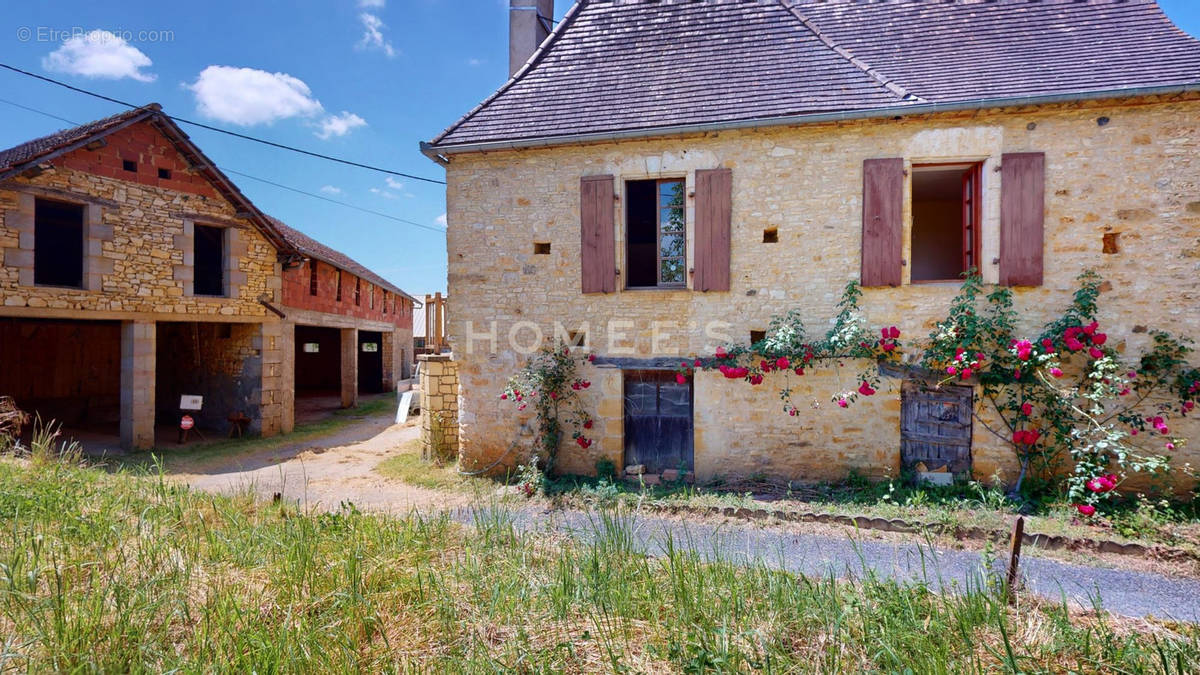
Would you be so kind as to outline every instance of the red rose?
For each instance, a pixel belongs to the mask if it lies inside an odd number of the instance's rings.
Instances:
[[[1077,511],[1083,516],[1088,517],[1094,515],[1096,510],[1094,506],[1089,504],[1077,504],[1076,507]]]
[[[1099,359],[1103,357],[1103,352],[1098,348],[1093,346],[1089,350],[1089,355],[1094,359]]]
[[[901,336],[901,332],[899,328],[895,326],[891,326],[888,330],[888,337],[892,339],[896,339]]]
[[[676,380],[678,384],[686,384],[687,380],[686,376],[680,373],[676,373]]]
[[[1031,403],[1024,403],[1021,407],[1021,411],[1023,415],[1028,416],[1032,414],[1033,409]]]
[[[591,429],[593,426],[593,420],[589,419],[585,421],[584,421],[582,425],[584,429]]]
[[[790,365],[790,360],[786,357],[780,357],[776,360],[775,365],[776,367],[781,370],[787,369]]]

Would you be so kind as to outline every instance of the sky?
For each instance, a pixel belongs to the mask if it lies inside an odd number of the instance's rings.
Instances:
[[[444,180],[444,170],[419,153],[418,142],[429,140],[503,84],[507,76],[507,0],[309,0],[170,2],[70,0],[7,3],[0,27],[0,62],[132,103],[161,102],[166,113],[280,143],[417,176]],[[184,124],[184,130],[262,210],[349,255],[415,296],[446,290],[445,197],[444,186],[341,165],[256,144]],[[113,114],[125,108],[0,69],[0,149],[67,127]],[[1200,1],[1161,0],[1160,5],[1179,27],[1200,36]],[[390,216],[370,214],[292,191],[307,192]],[[562,18],[572,1],[556,0],[555,19]],[[433,231],[395,220],[414,222]]]

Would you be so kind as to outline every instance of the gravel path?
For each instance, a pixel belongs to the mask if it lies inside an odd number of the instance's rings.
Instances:
[[[455,520],[469,524],[478,516],[509,518],[522,531],[541,530],[565,533],[585,540],[595,537],[602,526],[596,511],[552,510],[525,504],[511,508],[473,504],[469,495],[424,489],[385,478],[374,471],[376,465],[420,432],[413,423],[394,427],[386,417],[370,418],[324,438],[192,467],[175,476],[198,490],[226,493],[248,490],[267,498],[277,493],[312,508],[331,509],[348,500],[367,510],[404,514],[416,511],[428,515],[448,511]],[[774,527],[736,521],[718,524],[639,513],[620,516],[639,550],[655,556],[670,541],[710,559],[759,563],[811,575],[861,575],[868,569],[881,576],[952,591],[979,582],[985,558],[978,552],[935,549],[917,542],[873,541],[805,532],[802,524]],[[1086,607],[1100,606],[1116,614],[1138,617],[1150,616],[1200,623],[1200,581],[1143,572],[1074,565],[1035,556],[1027,547],[1021,568],[1025,591]],[[1007,560],[993,564],[998,572],[1007,564]]]

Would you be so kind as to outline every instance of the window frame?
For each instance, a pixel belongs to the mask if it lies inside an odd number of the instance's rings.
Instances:
[[[34,242],[32,268],[33,285],[37,287],[79,290],[87,290],[87,259],[88,255],[87,246],[88,231],[87,222],[87,205],[82,203],[57,199],[38,197],[34,198],[33,236]],[[79,257],[78,284],[65,284],[38,280],[38,250],[45,252],[45,248],[39,249],[37,206],[42,203],[50,204],[59,207],[67,207],[79,210]]]
[[[908,250],[908,281],[909,285],[960,283],[964,274],[974,266],[977,274],[984,273],[980,262],[982,247],[982,179],[985,160],[965,160],[964,161],[912,162],[909,173],[912,177],[908,182],[909,221],[907,246]],[[961,219],[960,224],[961,234],[959,255],[962,271],[957,279],[913,279],[911,274],[915,266],[913,259],[913,230],[915,226],[915,177],[919,169],[933,168],[949,169],[963,167],[963,184],[960,190]]]
[[[318,262],[314,259],[310,259],[309,286],[309,296],[317,296],[319,292]]]
[[[225,298],[230,296],[229,269],[230,241],[229,240],[228,227],[206,223],[198,222],[193,224],[192,235],[193,239],[192,262],[193,275],[192,284],[192,295],[196,297],[219,298]],[[201,228],[219,232],[220,252],[218,263],[218,268],[220,275],[220,293],[202,293],[197,288],[197,283],[199,279],[199,264],[197,246],[199,241]]]
[[[687,205],[687,176],[673,176],[656,178],[628,178],[623,181],[625,200],[625,210],[623,219],[625,271],[626,290],[679,290],[688,288],[688,270],[687,266],[688,250]],[[655,263],[656,284],[652,286],[637,286],[629,285],[629,220],[628,185],[635,182],[644,183],[654,182],[654,207],[656,232],[655,241],[656,252]],[[681,187],[684,202],[679,206],[683,217],[680,231],[667,234],[677,234],[682,238],[683,248],[679,256],[663,256],[662,245],[663,230],[662,211],[665,207],[662,201],[662,186],[666,183],[678,183]],[[662,265],[664,260],[679,260],[682,267],[682,280],[678,282],[662,282]]]

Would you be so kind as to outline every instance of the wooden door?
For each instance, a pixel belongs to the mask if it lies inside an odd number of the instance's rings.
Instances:
[[[948,471],[957,474],[969,474],[971,469],[971,453],[973,388],[945,385],[938,389],[917,380],[905,380],[902,385],[901,448],[901,463],[905,469],[921,462],[931,471],[946,467]]]
[[[693,405],[692,384],[690,380],[683,384],[677,382],[673,371],[625,371],[624,376],[624,437],[625,463],[629,465],[644,464],[648,473],[658,473],[670,469],[693,470]]]

